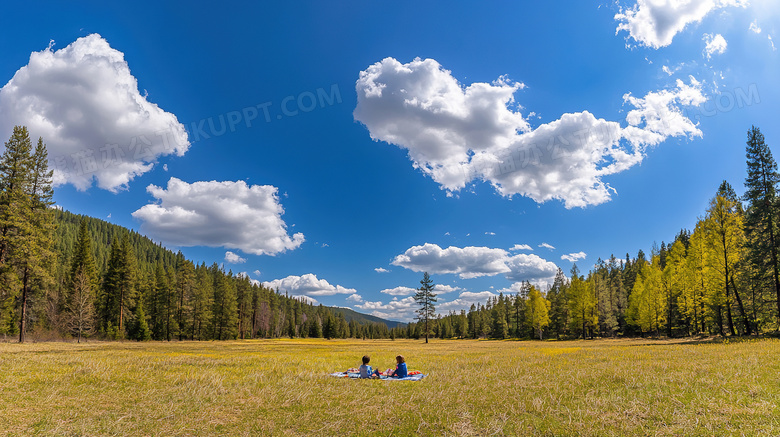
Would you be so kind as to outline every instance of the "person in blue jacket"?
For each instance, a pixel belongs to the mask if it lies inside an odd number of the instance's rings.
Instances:
[[[387,377],[403,378],[408,376],[408,371],[407,366],[405,362],[405,358],[401,355],[396,356],[397,365],[395,370],[388,372]],[[379,368],[374,371],[375,376],[379,377],[380,375]]]

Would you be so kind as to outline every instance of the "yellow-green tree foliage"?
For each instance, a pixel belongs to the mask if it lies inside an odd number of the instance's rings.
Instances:
[[[549,315],[550,307],[550,303],[535,286],[531,286],[529,293],[528,302],[529,317],[532,327],[542,341],[543,331],[550,323],[550,319]]]
[[[628,315],[628,322],[633,325],[639,327],[643,333],[653,332],[657,334],[664,328],[667,320],[666,301],[663,291],[663,274],[661,269],[659,256],[654,254],[651,263],[645,262],[641,265],[629,300]]]

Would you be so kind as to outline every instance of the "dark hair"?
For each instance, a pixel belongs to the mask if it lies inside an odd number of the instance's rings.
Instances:
[[[368,364],[370,361],[370,357],[366,355],[365,354],[362,358],[363,365],[364,364]]]
[[[402,355],[398,355],[396,358],[397,362],[400,363],[405,363],[405,359]]]

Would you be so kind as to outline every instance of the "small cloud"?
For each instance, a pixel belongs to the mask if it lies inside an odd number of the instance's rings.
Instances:
[[[261,275],[261,271],[259,270],[255,270],[252,272],[256,275],[254,276],[259,276]]]
[[[771,36],[772,35],[767,35],[769,41],[773,51],[777,51],[777,49],[775,45]]]
[[[493,232],[485,232],[485,235],[495,236],[496,234]]]
[[[112,216],[110,212],[107,217],[107,218],[111,218]]]
[[[561,259],[566,261],[575,262],[582,259],[586,259],[587,254],[581,251],[580,252],[567,254],[561,256]]]
[[[246,262],[246,259],[241,257],[235,253],[230,251],[226,251],[225,256],[225,261],[232,264],[237,264]]]
[[[326,243],[322,243],[321,247],[326,248],[324,247],[328,247],[330,246]]]
[[[537,246],[541,248],[546,248],[550,250],[554,250],[555,248],[555,247],[545,242],[542,243]]]
[[[350,302],[354,302],[358,303],[363,302],[363,300],[362,296],[356,293],[351,295],[346,298],[346,301]]]
[[[673,75],[673,71],[667,66],[665,64],[662,68],[663,72],[670,76]]]
[[[390,271],[384,268],[380,267],[379,268],[375,268],[374,270],[379,273],[387,273]]]
[[[749,30],[757,34],[759,34],[763,31],[762,30],[759,26],[758,27],[757,20],[754,20],[750,25]]]
[[[445,235],[446,236],[450,236],[450,232],[445,232],[444,236]]]
[[[724,37],[720,34],[712,35],[714,34],[704,34],[703,39],[706,43],[706,46],[704,50],[704,55],[709,61],[714,54],[722,54],[726,51],[727,47],[727,42]]]
[[[530,246],[526,244],[516,244],[508,250],[512,251],[527,250],[533,251],[533,248]]]
[[[163,164],[163,167],[162,167],[165,172],[169,171],[168,170],[168,168],[167,164]]]

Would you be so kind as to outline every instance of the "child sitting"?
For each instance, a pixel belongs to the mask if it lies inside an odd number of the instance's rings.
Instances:
[[[365,354],[362,358],[362,364],[359,368],[360,378],[366,379],[367,378],[371,378],[372,374],[372,367],[367,364],[370,362],[370,357],[366,355]]]
[[[403,378],[408,376],[408,372],[406,363],[405,362],[405,358],[401,355],[396,356],[397,365],[394,370],[390,369],[387,371],[385,376],[399,378]],[[378,369],[373,372],[378,378],[381,374]]]

